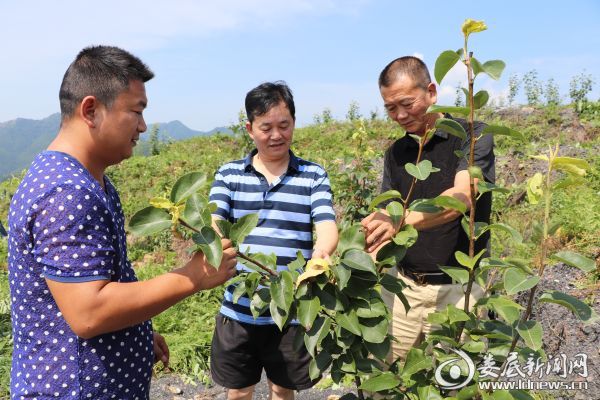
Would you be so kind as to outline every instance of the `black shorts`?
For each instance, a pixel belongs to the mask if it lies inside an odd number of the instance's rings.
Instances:
[[[211,356],[211,370],[212,378],[217,384],[230,389],[239,389],[255,385],[260,381],[263,367],[269,380],[279,386],[289,389],[300,390],[312,387],[318,380],[311,380],[309,376],[309,364],[312,358],[304,347],[298,352],[293,349],[294,338],[298,329],[303,329],[298,326],[287,326],[282,333],[276,325],[255,325],[242,323],[231,319],[219,313],[216,318],[216,325],[212,341]]]

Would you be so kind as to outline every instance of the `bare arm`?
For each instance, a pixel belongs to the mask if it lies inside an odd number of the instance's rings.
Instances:
[[[372,252],[394,236],[398,230],[398,226],[394,226],[391,219],[385,210],[371,214],[363,219],[361,223],[366,232],[367,252]],[[449,222],[457,218],[463,214],[453,209],[445,209],[435,213],[428,213],[413,211],[408,212],[406,218],[405,222],[412,225],[418,230],[425,230],[433,228]],[[454,186],[444,191],[440,195],[447,196],[451,196],[461,201],[467,206],[467,210],[470,210],[471,204],[470,198],[469,175],[468,170],[461,170],[455,175]],[[477,184],[477,178],[474,183]]]
[[[324,221],[315,225],[317,239],[314,246],[312,258],[328,258],[335,250],[338,243],[338,232],[336,224],[334,221]]]
[[[122,283],[105,280],[78,283],[62,282],[46,279],[49,289],[66,321],[74,332],[79,336],[87,339],[101,334],[114,331],[146,321],[186,297],[200,290],[212,288],[223,283],[234,275],[236,262],[235,251],[229,240],[223,240],[224,255],[218,271],[207,263],[202,253],[196,253],[189,262],[180,268],[146,281]]]

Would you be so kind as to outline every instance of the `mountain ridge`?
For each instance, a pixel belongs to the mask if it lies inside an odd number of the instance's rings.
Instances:
[[[0,181],[16,172],[28,167],[34,156],[48,146],[60,128],[60,113],[54,113],[47,117],[39,120],[20,117],[8,121],[0,122],[0,160]],[[209,136],[219,132],[228,134],[232,131],[226,127],[217,127],[209,131],[200,131],[189,128],[182,122],[177,120],[147,124],[148,129],[141,137],[143,141],[148,141],[149,133],[154,126],[158,126],[159,132],[159,141],[175,141],[182,140],[197,136]]]

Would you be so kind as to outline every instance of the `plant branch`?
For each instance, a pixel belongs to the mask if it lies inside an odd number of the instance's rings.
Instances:
[[[540,244],[540,255],[538,263],[538,275],[541,279],[545,268],[548,249],[548,233],[549,217],[552,193],[551,190],[551,180],[552,164],[554,157],[558,154],[551,151],[548,163],[548,168],[546,178],[546,184],[544,192],[544,197],[545,201],[544,205],[543,232],[542,238]],[[522,316],[521,315],[520,324],[528,321],[533,309],[533,303],[538,286],[536,285],[530,289],[526,309]],[[519,339],[518,333],[515,333],[508,353],[513,352]],[[501,367],[501,371],[506,365],[508,360],[505,360]]]
[[[467,43],[465,38],[464,53],[468,76],[468,95],[469,111],[468,126],[470,138],[469,161],[469,168],[474,166],[474,154],[476,138],[474,128],[474,77],[471,62],[472,52],[467,53]],[[474,178],[469,171],[470,202],[471,206],[469,212],[469,257],[474,257],[475,253],[475,236],[474,232],[475,228],[476,202],[477,193],[476,192]],[[465,314],[469,312],[470,302],[470,296],[475,279],[476,266],[469,270],[469,278],[465,292],[464,309]],[[455,340],[459,342],[465,326],[464,321],[459,324]]]
[[[277,276],[277,273],[276,273],[268,267],[257,261],[247,256],[236,249],[236,256],[241,258],[254,264],[272,276]],[[180,224],[189,229],[197,233],[200,233],[200,231],[189,224],[180,218],[178,220]]]

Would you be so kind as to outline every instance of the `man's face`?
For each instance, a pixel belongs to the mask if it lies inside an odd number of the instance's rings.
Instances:
[[[267,161],[277,161],[288,157],[288,153],[291,145],[294,127],[294,120],[284,102],[281,102],[274,106],[266,113],[256,117],[252,123],[247,122],[246,127],[249,134],[253,140],[257,149],[260,158]]]
[[[416,134],[420,136],[424,134],[426,130],[432,128],[431,123],[435,122],[435,118],[430,115],[426,117],[426,110],[437,101],[436,85],[431,82],[426,89],[420,87],[409,77],[405,75],[400,75],[394,80],[390,86],[379,88],[384,102],[384,106],[390,118],[394,120],[408,132]]]
[[[137,80],[132,80],[129,85],[128,88],[119,94],[109,109],[103,105],[99,106],[98,111],[100,120],[96,140],[103,157],[108,165],[112,165],[130,157],[133,153],[133,148],[139,139],[140,133],[144,132],[147,128],[142,114],[147,104],[147,100],[144,83]]]

